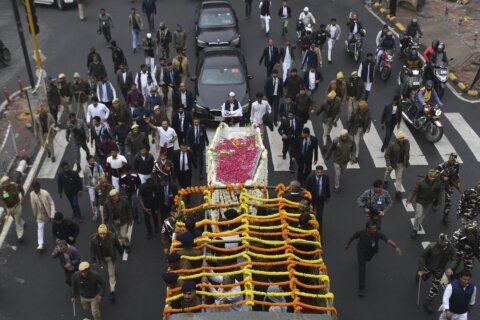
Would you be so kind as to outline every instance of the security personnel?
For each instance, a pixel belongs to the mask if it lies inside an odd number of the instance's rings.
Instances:
[[[175,231],[176,225],[176,221],[177,207],[173,204],[170,209],[170,216],[166,219],[165,219],[161,229],[161,241],[164,247],[163,250],[166,256],[167,254],[168,256],[170,246],[172,241],[173,235]]]
[[[474,188],[466,190],[462,195],[458,205],[457,214],[457,218],[461,219],[462,224],[466,224],[467,222],[475,219],[480,213],[480,182],[478,182]]]
[[[23,242],[24,227],[25,223],[22,217],[23,212],[22,209],[22,204],[21,199],[25,196],[25,192],[22,186],[10,181],[10,178],[7,176],[3,176],[0,181],[0,206],[4,208],[7,216],[11,215],[15,222],[17,238],[20,243]]]
[[[419,268],[416,277],[416,281],[422,280],[425,281],[432,275],[432,283],[423,306],[428,313],[433,313],[433,309],[432,302],[438,293],[441,280],[444,273],[449,277],[453,275],[453,271],[458,261],[455,249],[451,243],[450,243],[447,234],[441,233],[437,241],[429,244],[422,253],[419,260]]]
[[[463,260],[463,269],[471,271],[473,267],[473,259],[475,258],[480,259],[480,231],[477,227],[477,221],[469,221],[467,224],[461,227],[456,231],[454,233],[452,237],[452,243],[455,247],[457,255],[459,262],[456,267],[460,264],[460,260]]]
[[[448,215],[451,209],[451,201],[454,190],[454,188],[459,189],[459,169],[460,165],[457,161],[458,155],[455,153],[451,153],[448,160],[440,164],[436,168],[437,174],[441,177],[441,181],[444,187],[445,200],[444,205],[444,211],[443,222],[446,226],[448,223]]]

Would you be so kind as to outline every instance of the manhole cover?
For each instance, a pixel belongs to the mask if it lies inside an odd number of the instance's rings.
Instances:
[[[30,120],[31,118],[31,114],[28,112],[23,112],[19,113],[16,117],[17,120]]]

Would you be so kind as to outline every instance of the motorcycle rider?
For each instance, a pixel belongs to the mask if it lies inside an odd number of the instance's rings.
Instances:
[[[379,66],[381,59],[382,55],[385,51],[392,50],[392,52],[395,48],[395,40],[391,31],[388,31],[385,37],[383,37],[380,43],[376,56],[376,60],[377,66]]]
[[[410,23],[406,28],[406,30],[404,36],[400,41],[401,53],[402,54],[404,53],[404,49],[408,46],[409,42],[409,37],[414,38],[421,37],[423,36],[423,32],[422,32],[417,18],[412,18],[411,22]]]
[[[473,220],[464,225],[454,232],[452,238],[452,243],[455,247],[458,259],[457,266],[458,267],[460,263],[460,260],[463,260],[463,269],[470,271],[473,269],[473,262],[474,258],[480,259],[480,231],[477,227],[477,221]]]
[[[402,94],[402,98],[404,99],[408,99],[411,89],[408,85],[408,73],[409,73],[414,70],[421,70],[423,63],[418,54],[417,50],[413,49],[407,59],[405,63],[404,69],[401,71],[400,80],[401,80],[400,87],[400,93]]]
[[[459,169],[460,165],[457,161],[458,155],[455,153],[451,153],[447,161],[443,162],[436,167],[437,174],[441,177],[441,180],[444,186],[445,197],[444,198],[444,213],[443,222],[446,226],[448,223],[448,215],[451,209],[451,201],[454,190],[454,188],[459,188],[459,182],[460,184],[459,175]]]
[[[359,33],[362,37],[365,35],[365,31],[363,28],[362,24],[358,18],[358,16],[355,12],[351,15],[351,19],[349,19],[349,31],[348,40],[344,41],[347,47],[347,51],[349,51],[349,48],[356,34]]]
[[[439,42],[439,43],[435,49],[429,54],[428,55],[428,63],[426,64],[425,73],[425,79],[428,79],[433,80],[434,75],[433,70],[434,67],[441,64],[446,65],[448,64],[448,58],[445,49],[445,44],[441,42]]]
[[[433,87],[433,85],[434,85],[432,80],[427,80],[424,87],[423,87],[418,91],[417,98],[417,108],[415,118],[416,125],[418,126],[418,121],[421,115],[423,115],[423,111],[425,107],[425,105],[431,101],[433,99],[436,104],[438,104],[442,105],[442,103],[437,93]]]
[[[423,56],[426,62],[429,63],[430,61],[431,56],[434,52],[438,46],[440,42],[440,41],[436,39],[437,40],[433,40],[430,46],[425,49],[423,53]]]
[[[301,20],[305,27],[309,24],[313,25],[311,26],[315,25],[316,21],[315,18],[311,12],[309,12],[309,8],[307,7],[305,7],[299,16],[298,20]]]
[[[389,28],[388,24],[385,24],[382,28],[377,34],[376,39],[376,46],[379,47],[383,39],[387,34],[389,30]]]

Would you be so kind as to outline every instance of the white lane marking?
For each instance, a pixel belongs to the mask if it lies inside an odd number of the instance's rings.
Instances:
[[[407,203],[407,199],[403,198],[405,199],[402,199],[402,202],[404,207],[407,212],[415,212],[415,210],[412,204],[410,202],[408,206],[407,207],[406,201]]]
[[[419,231],[416,233],[424,235],[426,234],[425,229],[423,226],[423,225],[420,224],[421,230],[417,230]],[[410,220],[412,224],[413,227],[414,224],[414,220],[416,219],[412,218]]]
[[[472,128],[468,124],[460,113],[445,113],[446,117],[452,125],[454,129],[458,132],[476,158],[477,162],[480,162],[480,138]]]
[[[425,156],[421,150],[415,139],[411,133],[410,130],[406,124],[402,122],[401,127],[402,128],[398,129],[395,126],[394,135],[395,135],[397,131],[401,130],[405,133],[405,138],[409,140],[410,144],[410,157],[409,159],[410,165],[428,165],[428,163]]]
[[[369,133],[365,133],[363,138],[372,159],[374,163],[376,168],[385,168],[386,164],[384,156],[384,152],[381,152],[381,148],[383,143],[383,139],[379,135],[373,123],[372,124]]]
[[[463,163],[462,159],[461,158],[458,154],[449,140],[444,134],[443,137],[437,142],[433,144],[443,159],[448,159],[448,157],[451,153],[455,153],[458,155],[457,160],[458,163]]]
[[[390,179],[394,181],[396,180],[395,177],[395,170],[392,170],[390,174]],[[400,190],[401,192],[405,192],[405,189],[402,183],[400,186]]]
[[[127,232],[129,240],[130,245],[131,245],[131,241],[133,229],[133,222],[132,225],[129,226]],[[128,259],[128,253],[124,250],[122,259],[123,261],[127,261]]]
[[[423,248],[423,249],[427,249],[425,248],[431,243],[428,241],[424,241],[422,242],[421,243],[421,244]]]
[[[337,126],[332,128],[331,134],[332,140],[333,142],[333,139],[340,136],[340,131],[344,129],[343,125],[340,119],[339,121],[338,119]],[[352,165],[350,162],[347,165],[347,169],[360,169],[359,163],[358,162]]]
[[[46,158],[42,165],[41,169],[38,174],[36,178],[43,179],[54,179],[58,171],[58,166],[62,159],[68,144],[66,140],[66,130],[62,129],[56,133],[53,141],[54,147],[54,155],[56,159],[56,162],[52,162],[51,159]]]
[[[319,136],[315,134],[314,133],[313,125],[311,120],[309,120],[305,123],[304,127],[309,128],[311,133],[317,138],[319,146],[318,147],[318,158],[317,165],[322,165],[325,171],[326,169],[327,171],[327,167],[323,158],[322,152],[321,151],[320,146],[322,143],[322,137],[321,135]]]

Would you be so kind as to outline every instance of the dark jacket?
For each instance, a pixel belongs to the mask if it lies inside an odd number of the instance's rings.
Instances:
[[[178,189],[176,185],[170,183],[167,185],[168,187],[168,203],[166,203],[166,199],[165,188],[166,186],[159,186],[159,191],[160,203],[165,207],[170,208],[170,206],[174,203],[174,199],[177,194],[178,196]]]
[[[292,101],[288,106],[285,102],[280,104],[279,111],[280,116],[283,118],[287,118],[289,112],[293,112],[296,116],[297,115],[297,111],[295,103]]]
[[[127,64],[127,60],[124,54],[122,49],[118,47],[112,47],[110,48],[112,51],[112,59],[114,66],[115,70],[116,69],[121,65],[119,64]]]
[[[149,143],[148,138],[143,132],[139,132],[138,134],[134,134],[133,132],[129,132],[124,142],[125,147],[127,151],[131,153],[131,155],[134,155],[138,153],[141,146],[145,146],[149,147]]]
[[[394,105],[390,104],[384,107],[381,118],[381,124],[384,124],[389,123],[392,118],[393,106]],[[395,114],[396,118],[395,120],[396,120],[395,124],[400,124],[402,119],[402,106],[400,103],[397,107],[397,110]]]
[[[335,123],[338,121],[341,115],[341,102],[339,98],[335,97],[334,101],[329,101],[327,100],[321,105],[319,109],[316,113],[318,115],[322,113],[323,113],[322,118],[322,122],[326,124],[330,122]]]
[[[408,202],[414,202],[419,203],[424,206],[426,206],[432,203],[436,207],[441,199],[442,186],[439,178],[438,178],[432,182],[428,181],[428,176],[417,181],[417,183],[413,187],[410,192],[407,199]]]
[[[194,96],[192,92],[188,90],[186,90],[186,105],[184,105],[185,110],[191,112],[195,106],[195,100]],[[181,95],[180,91],[178,91],[173,94],[173,106],[174,110],[178,109],[181,104],[182,104]]]
[[[148,153],[145,155],[145,159],[143,159],[140,153],[137,153],[134,157],[133,166],[134,170],[140,174],[144,175],[148,175],[151,174],[154,164],[155,160],[152,154]]]
[[[279,63],[280,59],[279,49],[275,46],[273,46],[272,49],[272,54],[270,58],[270,48],[268,47],[264,48],[263,52],[260,58],[259,63],[261,65],[263,61],[265,67],[266,66],[273,65]]]
[[[142,12],[148,14],[157,14],[157,12],[155,0],[143,0],[142,3]]]
[[[181,151],[179,150],[175,150],[173,156],[173,161],[175,173],[175,174],[178,178],[180,173],[181,168],[180,165],[181,165],[181,161],[180,157],[181,155]],[[190,150],[186,152],[187,156],[187,158],[188,166],[191,173],[192,169],[192,168],[196,168],[196,163],[193,159],[193,154]]]
[[[113,263],[115,263],[117,254],[123,254],[123,249],[118,239],[114,233],[109,231],[106,237],[102,240],[98,234],[98,233],[93,234],[90,240],[90,249],[91,261],[96,264],[102,262],[104,257],[111,257]],[[101,251],[105,250],[110,253],[106,256]],[[104,247],[105,249],[101,248]]]
[[[295,77],[291,76],[287,77],[284,83],[284,86],[286,90],[286,95],[291,97],[294,101],[301,88],[299,87],[303,86],[303,79],[297,74]]]
[[[399,162],[399,159],[401,151],[401,146],[397,141],[396,139],[393,139],[388,145],[384,156],[386,161],[386,165],[395,168]],[[408,139],[404,139],[403,144],[405,149],[404,150],[404,157],[402,162],[405,167],[409,167],[410,145]]]
[[[274,88],[273,77],[269,77],[266,81],[264,86],[264,90],[263,92],[264,96],[269,97],[275,96],[274,95]],[[276,78],[277,82],[277,96],[279,96],[279,97],[283,96],[283,80],[279,77]]]
[[[115,220],[120,220],[120,225],[129,224],[133,221],[132,209],[131,205],[127,198],[120,196],[117,203],[113,203],[110,198],[105,202],[104,206],[104,210],[105,224],[109,224],[109,222],[112,226]]]
[[[375,61],[370,61],[367,59],[365,59],[362,63],[361,65],[360,76],[363,81],[373,83],[374,77]]]
[[[278,133],[281,135],[285,134],[289,137],[287,138],[293,139],[299,137],[300,137],[302,130],[304,125],[302,120],[298,117],[296,117],[293,119],[295,125],[293,129],[290,123],[290,119],[286,118],[282,119],[281,124],[278,129]]]
[[[95,272],[90,270],[86,277],[82,277],[79,271],[75,272],[72,277],[72,297],[76,297],[79,295],[82,297],[89,299],[95,298],[97,295],[104,296],[105,294],[105,283],[102,278],[99,274]]]
[[[444,250],[437,242],[431,242],[425,249],[421,255],[419,261],[419,270],[424,270],[425,266],[429,270],[439,273],[443,273],[446,269],[451,268],[453,271],[457,263],[457,255],[453,245],[449,243]]]
[[[280,50],[280,60],[283,64],[284,58],[285,60],[286,51],[286,47],[282,47]],[[291,57],[291,60],[294,61],[295,59],[294,51],[295,47],[290,46],[289,48],[289,52]]]
[[[358,109],[354,110],[348,122],[347,126],[349,134],[354,135],[355,135],[360,127],[363,131],[363,134],[370,130],[371,124],[371,118],[370,111],[367,109],[363,112]]]
[[[60,194],[65,193],[67,197],[76,195],[79,192],[83,190],[83,185],[82,180],[77,172],[70,170],[67,173],[62,170],[58,173],[57,177],[58,193]]]
[[[186,135],[188,129],[192,124],[193,119],[192,116],[191,112],[187,111],[184,111],[183,131]],[[181,131],[182,133],[181,123],[178,112],[175,112],[172,116],[172,127],[178,135]]]
[[[278,11],[278,16],[282,18],[283,16],[282,17],[283,11],[283,6],[281,6]],[[288,5],[286,8],[287,10],[287,14],[288,18],[291,18],[291,9]]]
[[[297,161],[303,161],[307,163],[314,161],[318,161],[318,141],[316,137],[311,135],[310,136],[310,142],[307,148],[305,155],[302,153],[303,149],[304,142],[304,138],[301,137],[297,138],[293,146],[293,151],[292,153],[295,157]]]
[[[79,252],[78,251],[74,246],[68,245],[68,250],[67,248],[66,254],[69,256],[70,262],[75,269],[76,272],[81,261],[81,257]],[[63,253],[59,252],[61,251],[54,250],[51,256],[53,259],[58,258],[59,260],[60,266],[61,266],[63,270],[66,263],[66,260]]]
[[[334,139],[327,152],[326,159],[329,159],[334,152],[333,158],[334,162],[343,165],[347,164],[350,160],[356,160],[355,157],[356,146],[354,141],[352,137],[348,135],[348,139],[345,141],[338,137]]]
[[[80,229],[78,225],[74,222],[70,220],[66,219],[64,219],[61,224],[53,223],[52,224],[52,231],[54,240],[64,240],[69,244],[73,244],[78,236]],[[72,241],[67,238],[72,237],[75,239]]]
[[[109,116],[107,121],[110,127],[110,128],[114,128],[118,125],[118,121],[121,120],[127,125],[131,125],[132,121],[131,116],[131,111],[126,108],[123,106],[119,106],[119,109],[113,108],[115,107],[110,108],[110,111]]]
[[[124,82],[122,70],[118,70],[116,73],[116,87],[122,91],[129,91],[134,83],[133,75],[132,75],[131,71],[127,70],[126,71],[125,81]]]
[[[310,81],[309,77],[310,71],[308,71],[304,73],[303,79],[304,85],[307,90],[310,90],[309,81]],[[323,81],[323,77],[320,71],[317,70],[315,73],[315,81],[316,81],[320,81],[318,83],[316,82],[315,85],[315,89],[318,89],[319,83]]]
[[[359,77],[355,80],[354,81],[351,77],[347,82],[347,97],[353,97],[357,99],[358,100],[362,99],[363,96],[365,92],[365,86],[363,80]]]
[[[130,132],[130,126],[126,125],[120,126],[116,125],[113,130],[113,136],[112,138],[117,141],[118,145],[123,146],[126,138]]]
[[[198,140],[199,146],[202,151],[205,148],[206,144],[209,144],[209,140],[206,132],[206,128],[205,125],[201,124],[199,125]],[[193,125],[188,128],[186,139],[187,143],[191,149],[193,149],[195,144],[195,128],[197,128]]]
[[[181,77],[179,73],[174,69],[170,70],[172,71],[167,70],[166,71],[164,74],[164,81],[166,86],[169,86],[173,88],[178,88],[181,82]]]
[[[317,184],[317,178],[315,174],[311,174],[307,179],[305,183],[305,187],[311,194],[312,198],[312,202],[315,203],[320,200],[320,196],[321,197],[325,200],[329,199],[331,195],[330,191],[329,176],[325,174],[322,177],[323,181],[322,182],[322,190],[319,198]]]

